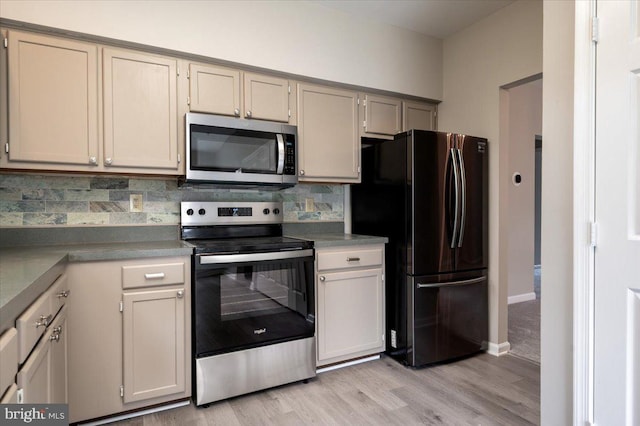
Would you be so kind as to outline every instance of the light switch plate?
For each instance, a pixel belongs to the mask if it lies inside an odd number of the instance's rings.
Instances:
[[[308,212],[312,212],[315,210],[314,199],[312,198],[306,198],[305,201],[305,211]]]
[[[133,212],[142,212],[143,210],[143,198],[142,194],[130,194],[130,211]]]

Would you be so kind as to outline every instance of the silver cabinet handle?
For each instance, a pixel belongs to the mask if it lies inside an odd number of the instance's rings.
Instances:
[[[59,292],[57,295],[58,298],[62,298],[62,297],[66,298],[70,295],[71,291],[69,290],[66,290]]]
[[[91,156],[90,158],[89,156],[89,163],[92,165],[97,165],[97,158],[95,156]]]
[[[184,290],[180,289],[182,290],[178,290],[177,295],[178,298],[183,298],[184,294]]]
[[[304,176],[305,174],[304,170],[300,170],[299,173],[301,176]]]
[[[39,320],[36,323],[36,328],[43,326],[46,328],[50,323],[52,319],[52,315],[51,314],[47,315],[49,316],[41,315]]]
[[[54,328],[52,334],[49,338],[50,341],[54,341],[59,342],[61,336],[62,330],[62,326],[59,326]]]
[[[145,273],[145,279],[149,280],[152,279],[162,279],[165,277],[165,273],[161,272],[159,273]]]
[[[346,261],[349,262],[355,262],[360,261],[360,257],[347,257]]]
[[[234,114],[235,116],[239,116],[240,114],[240,110],[237,108],[234,109]]]
[[[110,166],[112,163],[112,158],[109,157],[105,159],[105,165]]]
[[[245,114],[247,118],[250,118],[252,115],[251,111],[246,111],[246,114]]]
[[[324,282],[326,280],[325,276],[320,276],[319,279],[320,281]]]

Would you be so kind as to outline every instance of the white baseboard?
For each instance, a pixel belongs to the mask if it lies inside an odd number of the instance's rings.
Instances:
[[[508,299],[508,304],[511,304],[523,302],[534,300],[536,299],[536,295],[534,291],[529,293],[525,293],[513,296],[509,296]]]
[[[509,342],[505,342],[498,344],[493,343],[489,342],[488,347],[487,353],[494,356],[498,356],[498,357],[506,354],[509,353],[510,349],[510,344]]]

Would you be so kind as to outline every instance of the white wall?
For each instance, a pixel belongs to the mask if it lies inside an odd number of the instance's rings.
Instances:
[[[574,91],[575,1],[544,0],[544,53],[543,122],[542,199],[542,255],[544,294],[541,305],[541,425],[572,425],[573,411],[573,373],[573,335],[572,331],[573,317],[573,161]]]
[[[534,296],[533,272],[535,244],[534,238],[535,218],[535,135],[542,135],[542,79],[509,88],[508,93],[508,145],[508,163],[507,176],[512,177],[517,171],[522,177],[522,181],[517,187],[511,180],[508,185],[508,253],[508,295],[511,301],[517,301],[519,297]]]
[[[410,31],[387,25],[378,24],[348,15],[343,12],[301,1],[138,1],[99,0],[93,1],[24,1],[0,1],[0,17],[180,51],[299,75],[402,93],[437,100],[442,99],[442,41]]]
[[[542,69],[542,2],[522,0],[500,10],[496,13],[468,28],[444,40],[444,101],[439,107],[438,130],[457,131],[489,138],[489,186],[489,298],[490,312],[489,337],[492,348],[507,345],[507,282],[505,265],[501,264],[500,226],[503,214],[500,210],[500,174],[507,174],[504,168],[499,167],[500,149],[500,87],[540,73]],[[506,249],[507,243],[503,241],[502,250]]]

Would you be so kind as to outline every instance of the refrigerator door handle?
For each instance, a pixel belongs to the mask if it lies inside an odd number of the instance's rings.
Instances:
[[[455,149],[450,147],[450,157],[453,165],[454,179],[455,196],[454,211],[454,221],[453,230],[450,247],[453,249],[456,248],[457,235],[458,231],[459,201],[459,186],[458,169],[456,159]]]
[[[422,283],[418,283],[417,286],[418,289],[427,288],[443,287],[454,286],[467,285],[479,283],[487,280],[487,277],[481,277],[477,278],[470,279],[457,281],[441,283],[430,283],[426,284]]]
[[[465,167],[462,153],[461,149],[457,149],[458,159],[460,169],[461,189],[461,215],[458,242],[457,246],[462,248],[462,244],[464,236],[465,227],[466,205],[466,178]]]

